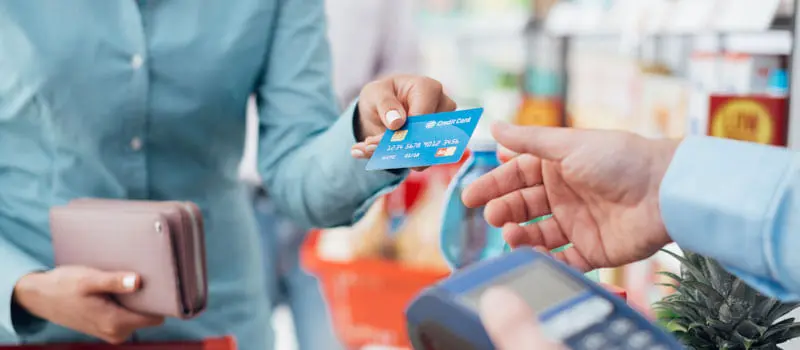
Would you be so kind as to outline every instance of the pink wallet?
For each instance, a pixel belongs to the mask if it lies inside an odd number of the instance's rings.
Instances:
[[[51,208],[50,223],[56,265],[81,265],[107,271],[128,271],[138,273],[142,280],[142,288],[137,292],[116,296],[119,303],[130,310],[150,314],[187,319],[195,317],[204,310],[207,302],[207,287],[203,221],[201,212],[194,203],[173,201],[161,202],[102,199],[77,199],[64,206]]]

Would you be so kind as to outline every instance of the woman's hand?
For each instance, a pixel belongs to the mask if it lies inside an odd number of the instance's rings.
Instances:
[[[405,124],[407,117],[433,113],[453,111],[457,108],[456,103],[445,94],[441,83],[433,79],[419,76],[399,75],[375,81],[366,85],[361,92],[358,104],[359,114],[359,124],[357,128],[357,140],[360,142],[353,146],[351,153],[353,157],[367,159],[372,156],[382,136],[386,130],[397,130]]]
[[[14,287],[14,296],[16,303],[33,315],[79,332],[93,336],[113,344],[124,343],[136,329],[161,325],[164,319],[160,317],[139,314],[123,308],[113,301],[109,295],[132,293],[140,288],[140,279],[136,274],[116,272],[112,273],[83,267],[64,266],[46,272],[29,274],[20,279]]]

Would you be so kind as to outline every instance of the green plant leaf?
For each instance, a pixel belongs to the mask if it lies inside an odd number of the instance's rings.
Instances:
[[[735,330],[739,334],[748,339],[757,339],[763,335],[766,331],[767,327],[760,326],[749,320],[743,319],[737,326]]]
[[[774,320],[768,320],[769,312],[774,306],[780,302],[776,299],[770,298],[762,298],[751,310],[750,314],[751,318],[757,319],[760,324],[766,324],[768,325],[774,323]]]
[[[771,321],[773,322],[799,307],[800,307],[800,303],[776,303],[770,311],[766,319],[767,321]]]
[[[703,272],[691,262],[685,258],[665,249],[660,250],[678,260],[682,263],[682,267],[684,267],[690,272],[692,277],[697,281],[704,283],[707,283],[707,280],[703,274]]]
[[[756,304],[756,300],[758,295],[758,292],[743,281],[743,280],[736,278],[732,283],[730,293],[727,297],[729,302],[739,301],[751,308]]]
[[[777,344],[781,344],[789,340],[791,340],[800,337],[800,324],[794,324],[788,329],[780,336],[775,339],[774,338],[774,343]]]
[[[783,335],[787,331],[793,327],[798,325],[799,323],[795,323],[793,319],[787,319],[779,322],[769,327],[762,337],[764,339],[771,339]]]
[[[683,280],[681,277],[671,272],[665,271],[660,271],[655,273],[659,275],[665,276],[679,283]]]
[[[678,285],[673,284],[669,283],[655,283],[656,286],[666,287],[671,288],[677,291],[679,289]]]
[[[725,298],[710,286],[704,283],[697,281],[685,281],[684,284],[685,286],[696,290],[700,292],[706,300],[709,309],[714,310],[718,308],[724,302]]]

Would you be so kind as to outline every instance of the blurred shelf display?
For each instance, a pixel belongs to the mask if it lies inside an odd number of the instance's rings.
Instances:
[[[523,124],[553,125],[558,120],[562,126],[624,130],[655,138],[679,138],[689,135],[708,135],[783,146],[800,147],[800,107],[789,102],[800,90],[789,67],[800,67],[800,60],[793,52],[796,40],[794,24],[795,12],[794,1],[774,0],[564,0],[545,2],[533,16],[526,31],[526,57],[523,90],[524,97],[517,121]],[[670,292],[655,285],[662,280],[657,271],[679,272],[679,263],[668,254],[660,253],[650,259],[621,268],[602,270],[601,280],[626,288],[631,303],[652,316],[650,305]],[[667,249],[679,253],[679,249],[673,245]]]
[[[707,135],[800,148],[800,103],[789,103],[800,94],[800,83],[796,83],[791,67],[800,67],[800,58],[794,54],[797,39],[794,23],[798,10],[794,0],[512,0],[496,1],[473,0],[423,0],[422,13],[419,18],[430,57],[427,70],[451,89],[459,104],[485,106],[490,120],[505,120],[521,124],[626,130],[655,138],[678,138],[690,135]],[[654,285],[659,281],[656,271],[679,271],[679,264],[670,255],[659,253],[651,259],[619,269],[601,270],[601,281],[626,288],[631,302],[647,313],[652,302],[660,299],[668,291]],[[680,252],[674,245],[669,251]]]
[[[529,15],[524,12],[510,12],[508,13],[499,13],[483,15],[447,14],[448,15],[432,14],[425,14],[420,17],[420,21],[421,27],[426,35],[441,35],[454,36],[468,39],[473,38],[478,39],[485,38],[487,39],[499,37],[504,38],[511,36],[523,35],[529,19]]]

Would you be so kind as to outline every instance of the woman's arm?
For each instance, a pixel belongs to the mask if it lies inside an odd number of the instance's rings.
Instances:
[[[324,227],[351,223],[355,213],[373,198],[402,180],[404,176],[387,172],[365,172],[366,161],[353,159],[350,154],[351,145],[355,144],[354,123],[358,114],[355,104],[338,117],[331,81],[330,56],[325,28],[325,15],[323,1],[281,0],[276,27],[266,60],[264,76],[257,92],[259,112],[258,170],[271,197],[282,211],[301,225]]]
[[[13,245],[5,236],[6,232],[0,232],[0,257],[2,257],[2,263],[0,263],[0,304],[0,326],[5,331],[14,336],[31,332],[41,325],[41,320],[31,315],[16,304],[14,297],[14,292],[17,282],[23,277],[35,272],[48,270],[43,264]]]

